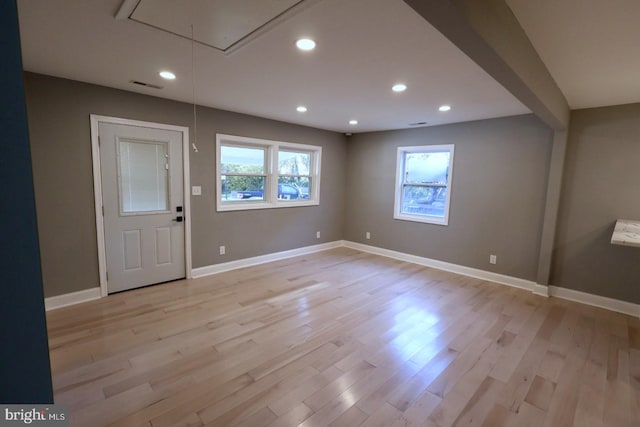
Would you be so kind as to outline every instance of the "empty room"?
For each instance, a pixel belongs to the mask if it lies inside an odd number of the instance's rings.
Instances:
[[[5,423],[24,423],[31,414],[47,414],[70,426],[488,426],[640,426],[640,108],[639,3],[631,0],[243,0],[6,0],[0,10],[4,41],[2,125],[7,129],[0,169],[7,222],[3,232],[2,340],[0,402]]]

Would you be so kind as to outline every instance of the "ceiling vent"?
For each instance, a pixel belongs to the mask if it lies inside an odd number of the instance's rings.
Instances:
[[[243,0],[192,0],[188,2],[172,0],[124,0],[116,15],[116,19],[129,19],[189,40],[193,38],[195,42],[208,46],[225,53],[230,53],[260,36],[291,17],[320,0]]]
[[[156,89],[163,89],[163,86],[142,82],[141,81],[131,80],[130,83],[137,85],[151,88]]]

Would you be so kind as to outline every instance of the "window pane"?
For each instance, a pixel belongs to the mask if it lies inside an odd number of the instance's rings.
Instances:
[[[120,140],[119,145],[120,193],[120,205],[123,213],[160,211],[166,211],[168,206],[168,147],[166,142],[143,142]]]
[[[290,206],[319,205],[320,166],[322,147],[304,144],[290,143],[228,135],[216,134],[216,149],[219,154],[216,169],[217,194],[216,211],[233,211],[237,210],[279,208]]]
[[[307,152],[279,151],[278,154],[278,168],[279,174],[288,175],[310,175],[311,153]]]
[[[221,200],[226,202],[245,201],[259,201],[264,200],[266,181],[266,177],[262,176],[229,176],[223,175],[221,178],[222,185],[221,192]]]
[[[277,198],[280,200],[305,200],[310,198],[311,181],[310,177],[278,177],[278,193]]]
[[[448,178],[448,170],[450,159],[450,152],[433,152],[431,153],[406,153],[405,162],[405,171],[404,182],[409,183],[446,183]]]
[[[444,186],[417,186],[405,185],[403,188],[401,211],[404,214],[424,215],[433,216],[444,218],[447,194],[447,188]]]
[[[221,173],[257,174],[265,175],[265,150],[260,148],[254,148],[227,146],[221,146]]]

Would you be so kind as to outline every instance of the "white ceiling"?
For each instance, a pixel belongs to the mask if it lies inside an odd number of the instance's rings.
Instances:
[[[640,0],[506,0],[529,38],[573,109],[632,103],[640,101],[640,85],[638,81],[640,74]]]
[[[284,15],[288,15],[318,0],[194,0],[178,2],[174,0],[126,0],[116,17],[121,18],[129,17],[136,21],[162,29],[189,39],[193,39],[207,45],[226,52],[241,41],[270,23],[278,21]]]
[[[195,100],[198,104],[342,132],[354,132],[406,128],[411,123],[426,121],[431,125],[529,113],[525,107],[401,0],[320,0],[230,54],[202,45],[195,44]],[[114,19],[123,0],[18,0],[24,68],[31,71],[192,103],[192,41],[128,19]],[[315,38],[318,47],[312,52],[303,53],[295,48],[294,41],[303,36]],[[162,80],[157,73],[165,68],[176,73],[177,79],[172,82]],[[131,84],[131,79],[164,86],[162,90],[141,87]],[[391,86],[397,82],[405,82],[409,89],[402,94],[392,93]],[[453,107],[449,113],[440,113],[437,106],[447,103]],[[295,107],[302,104],[308,107],[308,113],[297,113]],[[350,119],[360,120],[357,126],[348,125]]]
[[[404,128],[417,121],[433,125],[520,114],[530,111],[525,107],[401,0],[305,0],[310,5],[229,54],[197,42],[194,48],[195,100],[198,104],[342,132],[357,132]],[[30,71],[193,103],[191,40],[127,19],[114,19],[123,0],[18,0],[24,68]],[[582,108],[640,102],[640,24],[640,0],[506,0],[572,107]],[[178,3],[200,7],[209,3],[209,10],[194,12],[194,26],[202,27],[214,4],[221,4],[230,0],[191,0]],[[319,43],[315,51],[303,54],[293,46],[299,37],[312,37]],[[157,17],[170,23],[177,19],[183,27],[185,16],[168,9],[165,17]],[[170,69],[179,76],[172,82],[164,81],[157,74],[162,69]],[[395,94],[390,89],[395,82],[405,82],[409,88],[405,93]],[[163,86],[160,90],[132,85],[131,79]],[[447,103],[454,108],[448,113],[438,112],[437,106]],[[300,114],[294,110],[297,105],[307,105],[308,113]],[[289,5],[300,2],[289,0],[269,0]],[[357,126],[348,125],[350,119],[360,120]],[[195,28],[196,34],[207,30]],[[249,6],[253,0],[242,0]]]

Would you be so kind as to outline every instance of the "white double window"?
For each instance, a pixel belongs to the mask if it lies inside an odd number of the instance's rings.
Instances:
[[[427,146],[399,147],[397,153],[396,181],[394,215],[395,219],[423,222],[444,225],[448,224],[454,154],[454,145],[433,145]]]
[[[217,158],[217,211],[272,208],[315,205],[319,205],[321,147],[316,146],[220,134],[216,135]]]

